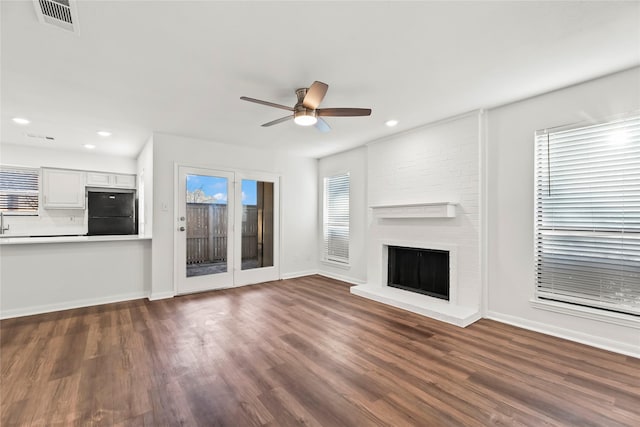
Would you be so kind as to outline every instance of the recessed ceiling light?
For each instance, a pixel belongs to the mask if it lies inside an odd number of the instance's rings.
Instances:
[[[87,149],[92,149],[96,148],[96,146],[92,144],[84,144],[84,147]]]
[[[25,125],[30,123],[30,121],[29,120],[24,118],[17,117],[12,119],[15,123],[22,125]]]
[[[106,137],[111,136],[112,133],[107,131],[98,131],[97,134],[102,137]]]
[[[398,124],[398,120],[393,119],[385,122],[385,125],[389,127],[393,127],[397,125]]]

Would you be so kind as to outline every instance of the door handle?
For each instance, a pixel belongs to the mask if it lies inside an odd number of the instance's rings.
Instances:
[[[183,226],[181,226],[178,228],[178,230],[183,232],[187,229]]]

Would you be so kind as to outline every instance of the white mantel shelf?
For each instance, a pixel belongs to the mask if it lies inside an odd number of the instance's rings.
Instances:
[[[373,212],[374,217],[379,218],[452,218],[456,217],[456,207],[457,203],[449,202],[433,202],[431,203],[403,204],[385,205],[376,205],[370,206]]]

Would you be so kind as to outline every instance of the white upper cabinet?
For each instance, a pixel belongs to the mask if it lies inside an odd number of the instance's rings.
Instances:
[[[99,172],[93,172],[89,171],[87,174],[87,178],[86,185],[92,187],[122,188],[131,189],[136,189],[136,175],[107,173]]]
[[[42,199],[43,207],[47,209],[85,209],[85,179],[86,175],[85,171],[42,168]]]
[[[126,174],[121,174],[87,171],[50,168],[42,168],[42,206],[46,209],[85,209],[86,201],[86,196],[85,187],[119,188],[124,189],[136,189],[136,175]]]
[[[113,180],[114,186],[120,188],[125,188],[136,189],[136,175],[113,174]]]
[[[108,187],[110,184],[110,178],[111,174],[106,173],[94,172],[87,172],[87,178],[86,185],[89,186]]]

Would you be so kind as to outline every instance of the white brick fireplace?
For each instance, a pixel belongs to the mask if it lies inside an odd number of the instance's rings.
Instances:
[[[351,287],[352,293],[413,312],[463,327],[481,318],[482,286],[480,260],[480,114],[471,114],[456,119],[421,128],[368,145],[368,197],[370,209],[368,235],[367,284]],[[387,286],[388,246],[449,251],[449,301],[409,291]]]
[[[372,247],[374,267],[370,271],[369,279],[367,284],[352,287],[350,291],[354,294],[452,324],[464,327],[474,322],[480,318],[479,304],[475,306],[462,305],[469,302],[469,298],[463,298],[463,304],[459,300],[459,293],[470,291],[465,287],[460,288],[458,277],[458,245],[439,241],[413,240],[401,240],[390,238],[384,238],[371,243]],[[388,286],[388,250],[390,246],[448,251],[449,257],[449,301]]]

